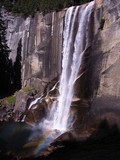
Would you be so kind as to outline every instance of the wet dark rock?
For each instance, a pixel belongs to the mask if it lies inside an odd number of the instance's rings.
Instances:
[[[64,147],[58,149],[49,155],[46,159],[46,160],[50,160],[54,159],[54,157],[58,160],[62,159],[65,160],[87,160],[114,160],[112,159],[119,160],[120,158],[120,151],[119,153],[120,147],[120,132],[117,126],[116,125],[110,126],[108,124],[106,120],[102,122],[98,128],[92,135],[85,139],[81,141],[74,141],[66,140],[68,141],[63,141],[62,144]]]
[[[48,106],[46,102],[44,100],[44,102],[39,104],[39,103],[32,106],[32,108],[26,111],[24,115],[25,115],[25,122],[29,123],[30,124],[35,124],[39,122],[44,118],[46,117],[47,113],[47,108],[48,110],[47,106]]]
[[[12,105],[7,105],[5,106],[1,106],[0,109],[0,123],[4,122],[13,121],[13,117],[14,113],[13,112],[14,106]]]
[[[36,156],[36,158],[30,154],[28,154],[28,158],[23,158],[19,156],[18,155],[18,159],[23,160],[52,160],[55,158],[58,160],[64,159],[62,160],[80,160],[78,159],[85,160],[114,160],[112,159],[119,160],[120,158],[120,151],[119,153],[120,147],[120,132],[117,126],[118,125],[111,125],[106,121],[108,120],[103,120],[100,125],[95,128],[93,133],[89,133],[89,135],[85,136],[85,134],[82,134],[86,137],[82,137],[81,133],[78,135],[73,132],[68,132],[62,135],[54,142],[51,145],[45,153],[45,154],[37,158]],[[21,124],[19,122],[19,126],[17,123],[15,124],[11,124],[9,128],[11,132],[7,132],[7,134],[3,134],[5,136],[1,136],[3,132],[4,131],[5,132],[6,128],[5,130],[1,129],[0,136],[1,138],[5,137],[5,142],[0,141],[0,142],[4,148],[8,149],[8,148],[12,149],[13,152],[14,150],[14,146],[16,146],[15,151],[19,150],[19,154],[25,149],[23,146],[22,151],[20,146],[24,144],[33,131],[30,126],[29,126],[25,124],[23,126],[24,129],[21,128]],[[0,152],[0,158],[2,157],[3,159],[10,160],[14,159],[17,160],[17,158],[14,158],[13,154],[7,155],[3,152]],[[13,135],[17,131],[18,137],[17,136],[13,136],[14,138],[10,140],[11,135]],[[18,128],[16,131],[15,126],[17,124]],[[20,143],[17,142],[19,142],[17,138],[21,139]],[[34,148],[29,148],[29,151],[32,149],[31,151],[33,151],[33,149]],[[37,135],[39,135],[41,131],[39,131]],[[5,147],[6,145],[7,143],[7,148]],[[24,152],[23,156],[26,153]],[[31,159],[29,156],[32,156]],[[22,136],[22,138],[18,138],[20,137]],[[29,152],[25,151],[28,153],[31,153]],[[13,145],[12,146],[12,147],[9,146]]]
[[[0,157],[4,156],[8,156],[9,158],[9,155],[13,157],[23,158],[28,157],[34,157],[35,155],[35,151],[40,143],[41,143],[42,139],[44,139],[44,136],[41,130],[38,128],[37,127],[35,128],[25,123],[21,122],[12,122],[10,123],[3,123],[0,127]]]

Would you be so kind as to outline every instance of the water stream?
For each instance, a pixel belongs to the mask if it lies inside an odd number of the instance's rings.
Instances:
[[[47,117],[43,122],[39,124],[44,130],[51,130],[50,134],[48,135],[46,139],[43,143],[42,146],[46,146],[52,142],[53,138],[50,138],[53,133],[56,133],[56,131],[59,131],[58,134],[54,134],[54,139],[62,133],[68,130],[71,125],[73,121],[73,117],[70,117],[69,114],[72,101],[74,94],[74,83],[77,78],[81,65],[84,52],[88,46],[88,30],[91,12],[94,4],[94,2],[90,2],[89,4],[81,6],[73,7],[68,8],[68,9],[65,16],[65,24],[63,36],[63,54],[62,67],[62,71],[60,79],[59,90],[59,95],[56,101],[54,101],[53,106],[52,104],[51,110]],[[39,98],[34,101],[31,104],[29,108],[31,108],[32,104],[36,103],[39,99]],[[49,142],[46,140],[49,139]],[[39,150],[37,151],[40,151],[40,147]]]
[[[62,132],[62,133],[68,130],[69,130],[72,125],[74,119],[73,116],[70,116],[70,107],[73,99],[74,93],[74,83],[78,76],[78,73],[80,69],[82,62],[82,58],[84,54],[84,52],[88,46],[88,30],[90,17],[92,8],[93,8],[94,2],[90,2],[87,6],[83,5],[82,7],[78,6],[76,7],[72,7],[68,8],[68,9],[65,16],[65,26],[63,36],[63,54],[62,67],[62,71],[60,79],[59,90],[59,95],[57,99],[53,104],[51,108],[52,108],[48,116],[41,125],[45,128],[49,128],[53,130],[58,130]]]
[[[65,18],[65,26],[64,35],[63,52],[62,71],[60,82],[59,91],[60,94],[58,98],[58,105],[57,105],[55,113],[53,113],[54,117],[53,122],[53,127],[54,129],[63,130],[67,130],[70,125],[69,123],[71,123],[72,119],[68,121],[70,108],[71,104],[74,94],[74,82],[78,75],[79,70],[82,62],[82,58],[84,53],[84,50],[88,47],[87,40],[87,35],[88,25],[90,17],[91,10],[93,6],[94,2],[91,2],[87,7],[79,8],[79,6],[74,9],[74,7],[69,8],[67,11]],[[76,18],[78,21],[78,27],[75,38],[74,37],[74,31],[76,28],[76,22],[75,24]],[[78,19],[77,17],[78,15]]]

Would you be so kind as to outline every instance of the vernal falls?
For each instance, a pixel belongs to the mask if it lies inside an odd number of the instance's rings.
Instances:
[[[70,130],[74,121],[75,117],[74,116],[70,116],[70,109],[74,94],[74,85],[77,78],[82,63],[82,59],[85,51],[89,45],[88,36],[88,31],[90,19],[91,12],[94,5],[94,2],[90,2],[89,4],[80,6],[74,6],[67,9],[65,17],[65,21],[63,37],[63,48],[62,71],[60,79],[59,88],[59,95],[56,100],[52,104],[50,112],[47,117],[43,121],[39,123],[39,127],[42,128],[43,131],[46,136],[45,140],[43,142],[38,148],[35,154],[37,155],[41,153],[53,140],[63,133]],[[37,98],[36,100],[31,103],[29,108],[39,100],[41,98]]]

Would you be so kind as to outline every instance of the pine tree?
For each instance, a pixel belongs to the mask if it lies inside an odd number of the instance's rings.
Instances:
[[[18,44],[17,52],[16,61],[14,63],[14,84],[13,82],[14,86],[14,89],[15,91],[21,89],[21,59],[22,61],[21,52],[22,47],[21,38]]]
[[[26,16],[31,15],[35,15],[33,14],[37,12],[35,11],[41,11],[39,12],[47,13],[53,11],[58,11],[64,8],[64,7],[68,7],[74,5],[78,5],[88,2],[93,1],[91,0],[0,0],[0,5],[2,5],[9,11],[11,11],[15,13],[20,13],[22,15]]]
[[[10,62],[9,55],[10,51],[8,47],[6,41],[7,43],[6,39],[5,34],[6,36],[6,32],[4,23],[2,19],[1,12],[0,15],[0,97],[3,97],[11,92],[11,67],[12,67]]]

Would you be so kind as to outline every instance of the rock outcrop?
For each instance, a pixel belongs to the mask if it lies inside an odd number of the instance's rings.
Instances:
[[[14,62],[16,58],[17,50],[19,41],[22,40],[22,86],[31,85],[31,84],[35,86],[37,90],[40,82],[40,78],[47,82],[56,77],[61,73],[61,64],[62,42],[62,38],[63,30],[65,9],[60,12],[47,13],[44,17],[42,13],[37,13],[33,18],[29,17],[25,19],[20,16],[14,15],[8,13],[3,10],[2,14],[6,24],[8,45],[11,50],[10,56],[11,57],[14,64]]]

